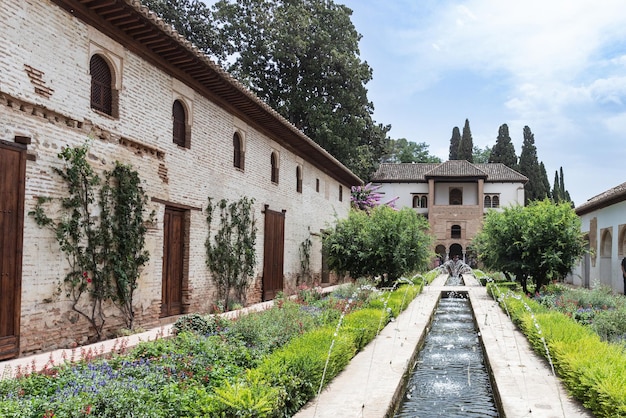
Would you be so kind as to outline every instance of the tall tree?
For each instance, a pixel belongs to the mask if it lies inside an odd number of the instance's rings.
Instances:
[[[496,142],[492,149],[489,160],[490,163],[501,163],[513,169],[518,170],[517,158],[514,146],[509,135],[509,129],[507,124],[502,124],[499,128]]]
[[[479,148],[478,146],[474,146],[473,149],[473,162],[476,163],[488,163],[489,161],[492,150],[492,147],[487,146],[486,145],[484,149]]]
[[[459,160],[459,147],[461,140],[461,135],[460,131],[458,127],[454,127],[452,131],[452,135],[450,141],[449,156],[449,160]]]
[[[539,163],[537,157],[537,152],[534,139],[534,135],[529,127],[525,126],[523,130],[523,134],[524,138],[519,161],[519,172],[524,175],[529,179],[525,186],[525,204],[535,200],[544,200],[547,196],[547,192],[543,181],[541,177],[541,172]]]
[[[405,138],[398,138],[400,139],[390,141],[390,153],[384,157],[382,161],[390,163],[438,163],[442,162],[439,157],[431,155],[428,150],[429,145],[424,142],[418,143],[409,141]]]
[[[563,167],[561,166],[559,171],[555,171],[555,176],[554,185],[552,191],[552,198],[556,203],[563,202],[567,202],[574,206],[574,202],[572,202],[569,192],[565,188],[564,180]]]
[[[473,163],[473,141],[470,128],[468,119],[466,119],[462,133],[461,139],[459,144],[458,159],[462,160],[466,160]]]
[[[546,194],[548,199],[552,199],[552,195],[546,169],[544,163],[540,161],[540,167],[541,179],[544,185],[544,189],[546,190]]]
[[[200,0],[141,0],[148,6],[219,63],[265,102],[358,175],[365,179],[375,171],[377,163],[386,150],[390,126],[376,123],[372,118],[374,106],[368,99],[365,85],[372,79],[372,70],[366,62],[360,60],[358,44],[361,37],[351,21],[352,10],[331,0],[219,0],[209,10]]]

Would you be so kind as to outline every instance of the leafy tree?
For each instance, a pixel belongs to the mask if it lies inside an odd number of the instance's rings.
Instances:
[[[556,203],[563,202],[569,202],[573,206],[569,192],[565,189],[564,180],[563,169],[564,168],[560,167],[560,171],[555,171],[555,175],[554,184],[552,192],[552,198]]]
[[[482,230],[474,239],[472,245],[477,251],[481,260],[487,268],[503,271],[508,274],[513,274],[522,285],[524,292],[528,293],[527,280],[531,278],[537,291],[551,280],[562,280],[584,253],[585,248],[580,219],[569,204],[556,204],[546,199],[541,201],[532,201],[527,207],[515,206],[506,208],[502,211],[489,211],[486,216]]]
[[[548,179],[547,172],[545,166],[543,162],[540,162],[540,171],[542,183],[544,184],[544,188],[546,191],[546,197],[550,199],[552,199],[552,194],[550,188],[550,184]]]
[[[517,170],[517,157],[515,151],[514,145],[511,140],[509,133],[509,129],[507,124],[502,124],[499,128],[496,142],[489,157],[489,163],[501,163],[512,169]]]
[[[459,149],[457,159],[462,160],[466,160],[473,164],[473,154],[472,154],[474,146],[468,119],[466,119],[464,127],[462,133],[461,140],[459,144]]]
[[[384,162],[395,163],[438,163],[442,162],[440,158],[429,154],[429,145],[424,142],[416,143],[400,137],[399,139],[390,141],[390,153],[383,160]]]
[[[458,127],[454,127],[452,131],[452,135],[450,141],[449,156],[449,160],[456,160],[460,159],[459,156],[459,147],[461,140],[461,135],[460,131]]]
[[[428,221],[410,208],[395,210],[385,205],[374,207],[369,213],[359,210],[351,210],[347,218],[338,220],[334,230],[324,235],[323,242],[324,251],[328,254],[328,267],[340,274],[349,272],[352,277],[385,277],[382,284],[386,285],[405,274],[426,267],[431,255],[431,237],[428,232],[429,228]]]
[[[525,205],[531,201],[536,200],[542,200],[546,198],[548,194],[543,180],[541,176],[540,166],[537,157],[537,152],[534,139],[534,135],[528,126],[524,126],[523,133],[524,138],[519,163],[519,172],[529,179],[525,186]]]
[[[194,32],[194,40],[199,48],[217,59],[222,65],[260,98],[359,176],[366,179],[376,170],[378,162],[387,148],[389,126],[378,124],[372,119],[373,105],[368,99],[365,85],[372,79],[372,70],[366,62],[360,60],[358,44],[360,37],[351,20],[352,10],[331,0],[288,1],[284,0],[220,0],[212,6],[210,13],[195,0],[176,2],[172,0],[142,0],[150,7],[162,13],[162,17],[183,33]]]
[[[209,197],[206,212],[206,219],[209,231],[205,244],[207,257],[206,262],[209,269],[212,273],[217,286],[218,296],[223,302],[224,309],[228,309],[231,290],[235,291],[238,301],[245,304],[246,292],[250,283],[250,278],[253,274],[256,263],[256,256],[255,247],[257,230],[252,210],[254,200],[244,197],[237,201],[229,203],[225,198],[215,203]],[[214,213],[219,210],[219,226],[213,235],[211,235]]]
[[[482,149],[476,146],[474,146],[473,151],[473,162],[476,163],[488,163],[492,151],[491,147],[487,146],[486,145],[484,149]]]

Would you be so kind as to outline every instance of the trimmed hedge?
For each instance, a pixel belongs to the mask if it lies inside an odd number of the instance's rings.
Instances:
[[[243,379],[236,382],[226,382],[204,403],[203,414],[218,417],[290,417],[317,395],[320,385],[324,386],[344,369],[356,353],[364,348],[390,320],[390,314],[396,315],[406,308],[423,287],[419,285],[404,285],[389,293],[385,293],[370,303],[370,307],[358,310],[345,315],[338,333],[334,327],[326,326],[306,333],[297,337],[265,358],[257,368],[248,371]],[[382,308],[383,300],[387,300],[387,309]]]
[[[547,356],[541,337],[545,339],[556,371],[570,392],[598,417],[626,417],[626,353],[623,346],[604,342],[589,328],[577,323],[572,319],[559,312],[551,311],[527,297],[502,290],[500,294],[493,284],[489,290],[492,295],[496,295],[501,306],[505,305],[514,323],[522,330],[537,353]]]

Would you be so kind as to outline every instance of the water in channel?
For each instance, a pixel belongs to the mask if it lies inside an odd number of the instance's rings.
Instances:
[[[430,330],[418,355],[416,364],[408,379],[406,392],[395,416],[404,418],[449,417],[498,417],[499,415],[493,395],[488,372],[485,365],[478,333],[474,323],[472,310],[468,299],[461,297],[443,297],[439,302]]]

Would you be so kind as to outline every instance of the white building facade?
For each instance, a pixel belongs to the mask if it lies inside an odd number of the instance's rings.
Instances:
[[[455,255],[470,263],[474,261],[474,255],[468,253],[468,245],[481,228],[484,215],[490,209],[500,210],[503,206],[524,205],[524,185],[529,179],[501,163],[481,164],[473,164],[463,160],[452,160],[442,163],[382,164],[372,179],[373,184],[382,186],[377,191],[385,195],[383,200],[389,200],[397,197],[396,207],[410,207],[429,220],[431,231],[435,238],[434,250],[441,262]]]
[[[621,261],[626,255],[626,183],[623,183],[590,199],[574,209],[581,219],[581,229],[587,241],[588,252],[567,278],[568,283],[589,288],[599,285],[609,287],[616,293],[625,293],[624,282],[621,270]]]
[[[146,329],[175,319],[180,313],[207,312],[216,301],[216,288],[206,265],[205,242],[209,234],[205,211],[208,199],[235,201],[243,197],[254,199],[253,214],[258,229],[256,244],[257,265],[247,299],[251,303],[273,298],[278,291],[292,292],[301,281],[326,282],[334,280],[322,271],[321,231],[350,210],[350,188],[361,180],[171,29],[136,0],[5,0],[0,9],[0,18],[5,25],[0,34],[0,153],[0,211],[2,279],[0,297],[0,359],[81,344],[94,337],[87,323],[71,310],[71,302],[56,290],[69,267],[51,231],[38,227],[28,212],[33,210],[38,197],[60,198],[68,195],[63,182],[53,169],[63,167],[57,153],[66,148],[89,144],[88,161],[99,174],[114,167],[116,161],[131,165],[139,174],[156,218],[149,226],[145,244],[151,260],[144,266],[135,295],[136,325]],[[107,312],[107,333],[115,333],[122,323],[112,307]],[[302,247],[309,241],[309,272],[302,272]]]

